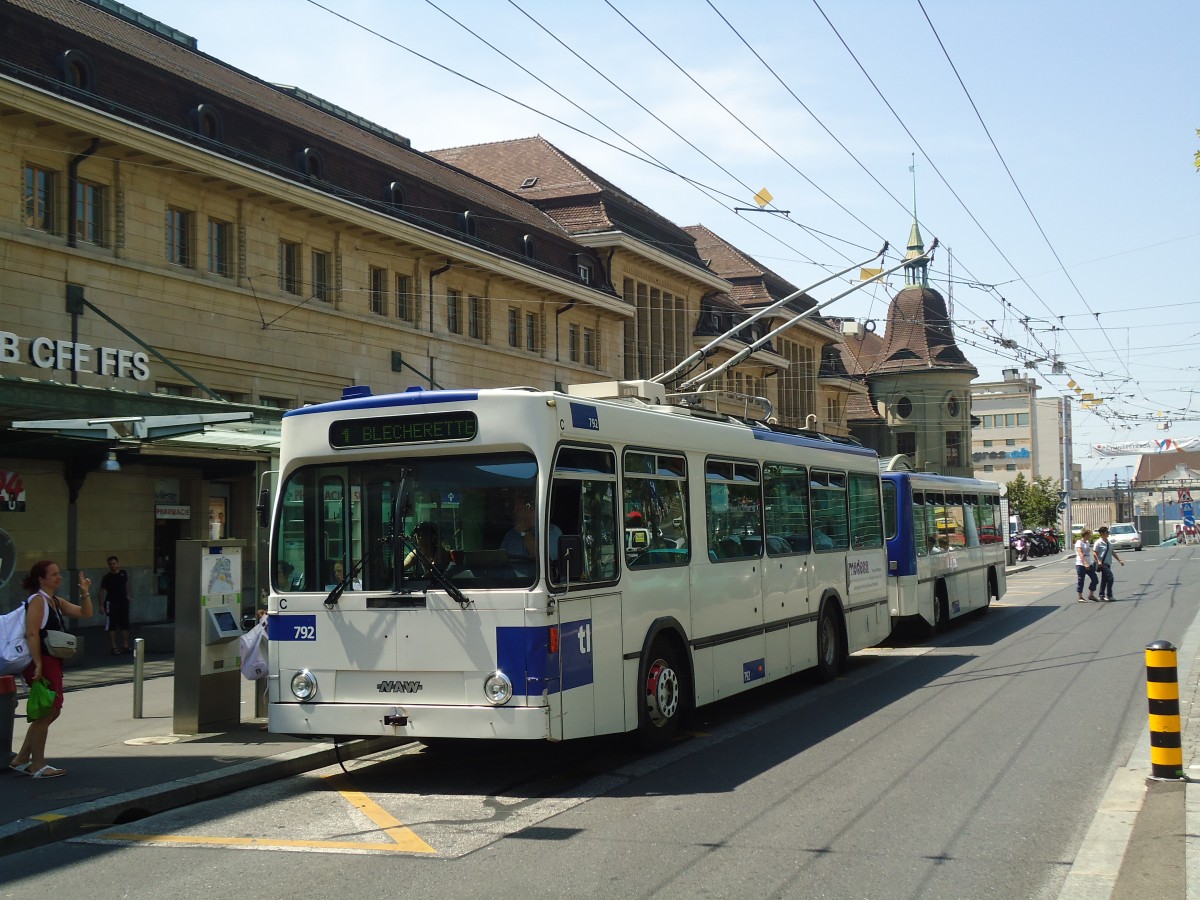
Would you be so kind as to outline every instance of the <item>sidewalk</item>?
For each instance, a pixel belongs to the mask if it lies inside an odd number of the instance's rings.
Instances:
[[[111,656],[106,635],[98,629],[81,629],[85,651],[65,668],[63,714],[50,730],[46,759],[69,773],[54,780],[38,780],[0,769],[4,809],[0,817],[0,856],[63,839],[99,827],[124,822],[300,772],[337,763],[333,742],[304,740],[268,733],[259,728],[265,720],[254,718],[254,684],[242,679],[241,725],[222,734],[172,735],[174,695],[174,655],[147,655],[143,688],[143,719],[133,719],[133,656]],[[352,740],[339,747],[342,759],[354,758],[394,745],[394,740]],[[19,698],[12,750],[18,749],[25,734],[24,686],[18,675]],[[7,763],[6,747],[0,745],[0,764]]]

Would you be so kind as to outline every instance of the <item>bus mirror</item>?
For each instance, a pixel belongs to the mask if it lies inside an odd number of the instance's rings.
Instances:
[[[260,527],[265,528],[269,526],[269,505],[270,495],[267,489],[260,491],[258,504],[256,507]]]
[[[558,542],[558,557],[561,575],[569,582],[577,582],[583,579],[583,538],[579,535],[561,535]]]

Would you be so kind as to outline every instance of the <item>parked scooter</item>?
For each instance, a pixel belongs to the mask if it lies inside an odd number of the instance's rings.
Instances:
[[[1022,534],[1019,534],[1013,538],[1013,547],[1015,551],[1017,561],[1028,561],[1028,546]]]
[[[1037,530],[1047,545],[1047,554],[1056,555],[1062,551],[1058,541],[1057,536],[1053,530],[1048,528],[1042,528]]]

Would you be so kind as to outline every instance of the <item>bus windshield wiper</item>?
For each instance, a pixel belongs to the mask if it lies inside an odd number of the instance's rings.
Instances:
[[[464,609],[470,605],[470,601],[452,581],[448,575],[431,559],[424,554],[415,539],[402,535],[401,539],[402,545],[414,554],[415,559],[421,562],[430,581],[434,582],[448,594]]]

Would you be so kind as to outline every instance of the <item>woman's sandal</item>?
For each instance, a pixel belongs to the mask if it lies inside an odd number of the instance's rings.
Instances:
[[[116,656],[123,655],[125,651],[114,647],[111,651],[111,655]]]
[[[53,778],[62,776],[66,774],[66,769],[56,768],[48,764],[31,774],[33,778],[38,779]]]
[[[14,763],[9,765],[9,769],[15,773],[24,774],[31,774],[29,770],[32,763],[28,761],[19,765]]]

